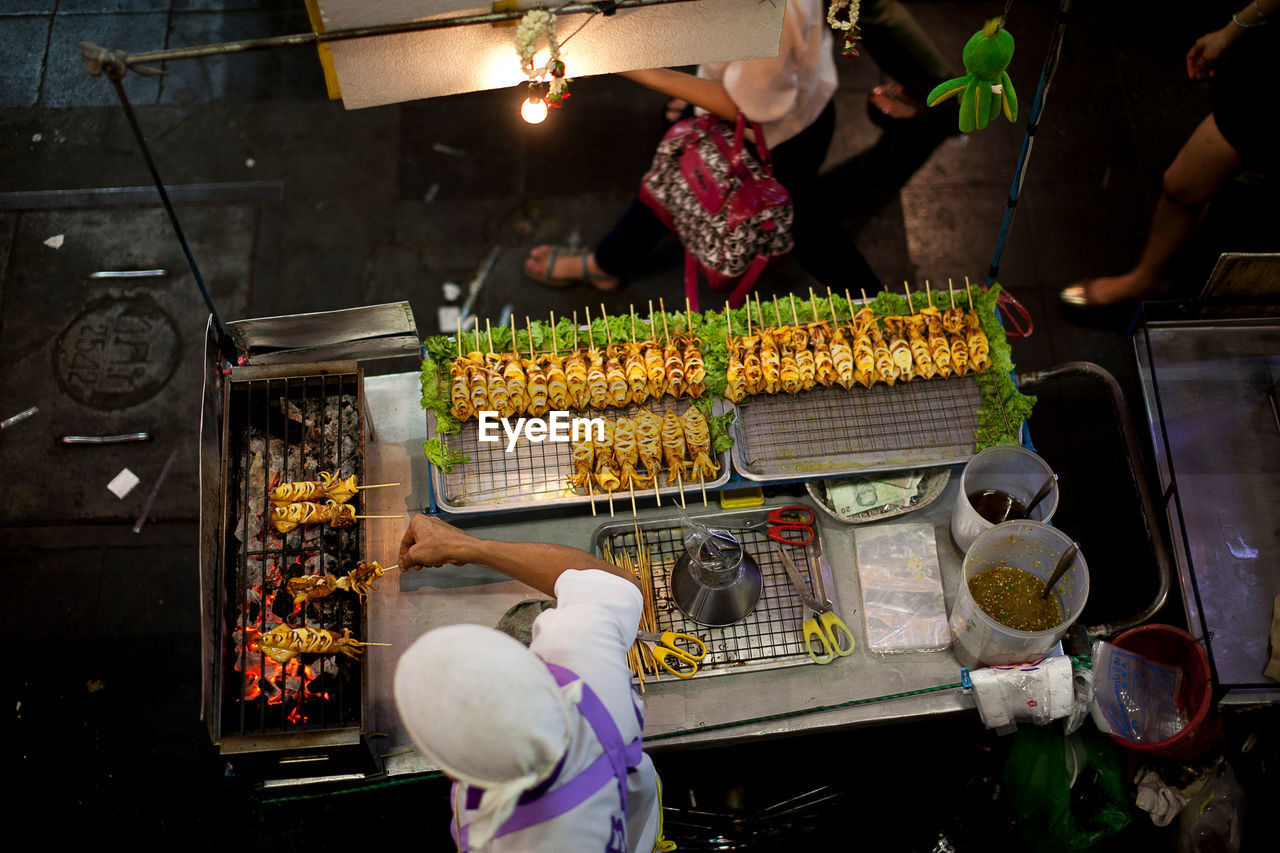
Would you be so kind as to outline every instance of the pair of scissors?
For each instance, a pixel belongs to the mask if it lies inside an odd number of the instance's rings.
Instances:
[[[668,631],[658,633],[639,631],[636,639],[646,644],[656,662],[670,673],[682,679],[690,678],[698,671],[700,663],[706,656],[706,646],[698,637],[684,633]],[[671,662],[669,658],[674,658],[679,664]]]
[[[792,584],[804,603],[816,615],[803,623],[802,629],[806,650],[813,661],[819,664],[829,663],[837,656],[847,656],[854,650],[855,640],[849,628],[834,612],[831,602],[824,597],[821,602],[811,594],[793,563],[783,549],[775,545],[775,549]]]
[[[807,545],[813,541],[815,516],[808,507],[801,505],[793,505],[775,509],[770,512],[765,520],[750,523],[734,530],[754,531],[767,526],[767,537],[780,544],[798,547]]]

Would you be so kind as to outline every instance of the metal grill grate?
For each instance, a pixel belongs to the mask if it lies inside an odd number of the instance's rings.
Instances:
[[[243,734],[340,728],[362,724],[362,675],[359,663],[341,655],[298,655],[283,667],[248,645],[254,637],[280,624],[350,632],[360,639],[362,606],[345,591],[296,607],[286,588],[288,579],[306,574],[342,575],[354,568],[363,555],[361,525],[335,529],[327,525],[300,526],[282,535],[270,524],[270,491],[280,482],[319,479],[319,471],[336,472],[339,477],[362,476],[363,426],[358,373],[322,376],[257,379],[232,382],[229,405],[228,455],[232,461],[227,502],[228,573],[225,611],[227,622],[223,731]]]
[[[650,553],[657,630],[682,632],[697,636],[705,642],[708,654],[697,677],[793,666],[812,662],[804,646],[800,628],[809,615],[789,579],[773,546],[763,531],[734,532],[746,552],[758,563],[764,583],[755,609],[741,622],[722,628],[709,627],[690,620],[675,606],[670,593],[670,575],[678,557],[684,554],[683,529],[667,522],[651,527],[639,525],[644,542]],[[597,540],[603,553],[608,548],[616,555],[627,549],[634,559],[637,553],[636,524],[605,527]],[[815,572],[823,570],[817,557],[822,542],[817,536],[808,547],[790,547],[787,553],[811,591],[815,591]],[[829,574],[824,579],[825,593],[839,612]],[[726,528],[756,520],[751,516],[734,516]],[[699,521],[713,527],[721,523],[705,517]],[[658,680],[675,680],[675,676],[662,672]]]
[[[816,473],[827,475],[957,463],[972,456],[980,395],[975,377],[967,376],[862,389],[820,388],[794,396],[774,395],[754,397],[737,406],[734,463],[743,476],[756,480]]]
[[[456,465],[446,475],[433,468],[439,506],[447,510],[492,511],[536,505],[588,503],[592,497],[574,492],[567,481],[572,473],[571,443],[545,441],[534,443],[521,435],[512,451],[507,453],[507,435],[498,428],[499,442],[479,442],[478,420],[464,421],[460,433],[441,437],[445,449],[469,457],[469,461]],[[608,409],[602,414],[612,419],[634,416],[642,407],[661,417],[668,407],[679,417],[692,405],[692,400],[668,398],[642,406],[633,404],[623,409]],[[728,459],[725,453],[719,460],[720,476],[704,484],[708,489],[722,486],[729,478]],[[590,409],[570,415],[591,418],[601,416],[601,410]],[[679,491],[674,485],[669,487],[660,485],[659,495],[674,495]],[[687,493],[700,492],[701,486],[696,482],[683,484]],[[653,495],[651,489],[636,493],[637,499]],[[618,492],[614,499],[627,499],[630,493]],[[434,432],[434,418],[429,416],[429,432]],[[659,480],[665,483],[665,472]]]

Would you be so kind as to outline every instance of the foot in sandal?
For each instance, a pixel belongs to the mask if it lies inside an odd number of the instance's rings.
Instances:
[[[597,265],[593,253],[545,245],[533,248],[524,265],[525,274],[542,285],[559,288],[570,286],[583,281],[599,291],[613,291],[621,285],[621,279],[608,274]]]

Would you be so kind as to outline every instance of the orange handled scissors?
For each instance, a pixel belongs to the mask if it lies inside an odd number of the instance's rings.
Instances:
[[[665,670],[682,679],[690,678],[698,671],[700,663],[706,656],[706,645],[697,637],[689,634],[669,631],[658,633],[637,631],[637,639],[648,647],[653,657]]]
[[[832,603],[824,598],[821,602],[811,594],[792,561],[782,549],[775,544],[775,548],[792,584],[804,603],[816,616],[804,622],[802,628],[806,649],[813,662],[820,664],[830,663],[837,656],[847,656],[854,651],[855,641],[849,627],[834,613]]]

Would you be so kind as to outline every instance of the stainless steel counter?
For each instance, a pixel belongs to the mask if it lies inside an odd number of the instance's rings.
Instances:
[[[859,641],[853,654],[822,667],[816,664],[647,685],[645,736],[659,738],[646,746],[649,750],[718,744],[951,713],[974,707],[972,699],[956,689],[792,716],[793,712],[952,684],[960,681],[960,666],[950,652],[878,658],[866,652],[853,546],[857,528],[819,515],[819,528],[833,572],[838,609]],[[542,597],[531,588],[482,567],[444,567],[388,576],[369,599],[369,641],[394,644],[368,649],[372,741],[392,776],[434,770],[427,758],[416,754],[398,718],[391,690],[398,654],[427,629],[463,621],[494,625],[507,609],[525,598]],[[386,565],[395,564],[399,541],[409,516],[427,506],[429,467],[422,449],[427,427],[416,372],[366,379],[366,396],[374,434],[365,463],[370,482],[400,482],[403,488],[367,491],[365,513],[404,513],[406,518],[368,522],[369,555]],[[475,535],[506,541],[552,541],[593,550],[596,530],[609,516],[595,517],[585,508],[458,522]],[[947,529],[958,478],[953,477],[943,495],[923,510],[888,521],[934,523],[949,612],[960,573],[960,558]],[[692,491],[687,498],[690,515],[724,513],[712,495],[706,509]],[[639,510],[646,521],[676,514],[666,505]],[[774,715],[786,717],[723,728],[710,728]],[[630,502],[617,501],[616,511],[630,516]]]

